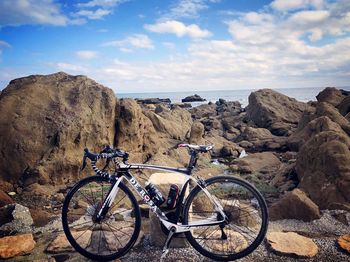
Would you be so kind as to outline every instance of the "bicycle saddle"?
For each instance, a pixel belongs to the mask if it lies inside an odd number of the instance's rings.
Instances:
[[[213,150],[213,145],[201,145],[185,144],[180,144],[179,143],[178,148],[182,147],[186,147],[190,149],[198,152],[205,153],[211,150],[212,148]]]

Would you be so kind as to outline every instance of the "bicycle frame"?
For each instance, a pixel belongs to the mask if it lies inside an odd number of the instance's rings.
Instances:
[[[177,233],[188,231],[195,228],[206,226],[210,226],[222,224],[226,220],[226,216],[221,205],[208,191],[205,187],[202,180],[198,180],[191,175],[192,168],[177,168],[160,166],[143,164],[121,164],[119,169],[117,171],[117,179],[105,200],[100,211],[100,214],[106,205],[111,206],[118,191],[118,186],[125,178],[140,196],[145,203],[149,206],[151,211],[154,212],[163,224],[168,230],[172,229]],[[175,222],[171,222],[161,210],[151,199],[147,192],[132,175],[128,170],[141,170],[143,169],[147,169],[167,171],[184,175],[185,181],[180,191],[179,201],[176,206],[176,215]],[[216,211],[222,215],[223,219],[219,221],[207,222],[209,221],[198,221],[197,223],[182,225],[179,221],[182,209],[185,202],[185,192],[190,180],[194,181],[201,189],[215,206]]]

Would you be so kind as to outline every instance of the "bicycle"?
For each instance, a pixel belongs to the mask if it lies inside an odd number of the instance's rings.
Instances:
[[[62,210],[62,220],[64,232],[71,245],[81,254],[90,259],[102,261],[113,260],[123,256],[132,248],[139,236],[141,224],[141,214],[137,200],[127,185],[128,184],[139,194],[141,198],[158,217],[164,230],[168,233],[162,252],[161,259],[168,253],[170,241],[179,234],[184,233],[189,243],[201,254],[214,260],[225,261],[238,259],[248,255],[258,247],[265,237],[268,224],[268,214],[265,200],[255,187],[242,179],[232,176],[217,176],[204,180],[198,176],[194,177],[192,173],[196,165],[200,153],[206,153],[213,149],[213,145],[202,145],[180,144],[179,148],[186,147],[190,155],[190,160],[187,168],[178,168],[145,164],[134,164],[128,163],[128,153],[118,149],[113,149],[108,146],[99,154],[91,153],[88,149],[84,149],[84,155],[82,169],[86,166],[86,158],[90,159],[92,168],[96,174],[81,180],[71,188],[65,199]],[[168,217],[161,209],[155,195],[144,189],[129,171],[143,169],[151,169],[177,173],[184,175],[184,182],[178,196],[174,209],[175,215]],[[96,163],[98,159],[106,159],[106,165],[101,169],[97,168]],[[112,173],[105,170],[112,161],[114,169]],[[186,197],[186,191],[189,186],[193,187]]]

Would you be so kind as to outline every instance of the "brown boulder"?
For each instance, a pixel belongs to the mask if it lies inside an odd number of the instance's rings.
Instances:
[[[243,173],[256,173],[273,174],[280,168],[282,163],[280,161],[272,152],[264,152],[260,153],[256,153],[250,154],[247,156],[243,158],[237,159],[233,161],[233,165],[231,166],[231,170],[236,171]]]
[[[349,234],[341,236],[337,240],[337,242],[341,249],[343,249],[345,251],[350,254],[350,234]]]
[[[49,182],[64,183],[77,178],[79,168],[84,147],[88,147],[96,150],[106,144],[112,144],[114,137],[114,120],[116,99],[112,90],[107,88],[84,76],[72,76],[61,72],[56,74],[46,75],[36,75],[12,80],[1,94],[0,113],[0,146],[2,153],[0,160],[0,172],[5,180],[17,182],[20,178],[26,184],[27,178],[32,183],[37,182],[44,185]]]
[[[293,191],[289,192],[280,200],[272,205],[269,210],[269,217],[271,220],[288,219],[293,219],[302,220],[306,222],[321,218],[320,213],[318,206],[310,199],[307,196],[304,192],[298,189],[294,189]]]
[[[293,232],[272,232],[268,233],[266,238],[268,246],[275,252],[278,254],[296,257],[301,258],[309,258],[313,257],[318,253],[318,249],[317,245],[313,241],[313,240]]]
[[[51,241],[46,249],[47,252],[52,253],[73,252],[75,251],[68,241],[64,233],[60,233],[55,239]],[[88,246],[91,239],[92,230],[87,230],[84,232],[76,231],[78,232],[72,232],[73,238],[74,236],[77,240],[79,236],[79,242],[78,240],[79,245],[83,247],[83,248]]]
[[[242,133],[235,139],[235,142],[238,143],[243,147],[245,147],[243,143],[242,145],[239,143],[243,141],[247,141],[251,143],[251,147],[249,143],[249,150],[252,151],[276,150],[282,149],[285,147],[286,139],[283,137],[279,137],[272,134],[268,129],[262,128],[254,128],[248,126],[244,128]]]
[[[4,206],[9,204],[13,204],[14,202],[10,196],[4,192],[5,191],[0,190],[0,208]]]
[[[308,105],[270,89],[263,89],[251,93],[249,97],[249,104],[246,109],[247,113],[247,120],[251,120],[259,127],[266,128],[270,130],[273,134],[281,136],[290,134],[290,129],[296,128],[303,111],[308,108]]]
[[[334,87],[326,87],[324,90],[319,93],[316,97],[318,102],[326,102],[334,106],[334,107],[338,106],[347,95],[346,91],[340,90]]]
[[[157,140],[157,135],[152,123],[143,113],[141,108],[134,99],[123,99],[119,101],[118,110],[118,115],[116,123],[116,147],[121,148],[129,152],[132,161],[145,161],[149,156],[156,153],[160,146],[160,141]]]
[[[322,102],[323,103],[318,103],[317,107],[316,108],[316,116],[325,116],[329,117],[332,121],[340,125],[343,130],[350,136],[350,124],[348,120],[340,114],[338,110],[330,104]]]
[[[217,114],[216,109],[216,105],[214,104],[203,104],[205,105],[200,105],[196,107],[190,109],[189,111],[194,119],[201,119],[205,117],[214,116]]]
[[[36,243],[33,238],[33,234],[21,234],[23,235],[9,236],[1,238],[0,239],[0,258],[5,259],[15,257],[15,256],[27,254],[31,252],[34,248],[36,244]]]
[[[342,101],[337,107],[341,115],[346,116],[350,111],[350,96],[345,97]]]
[[[297,150],[309,140],[309,139],[322,132],[328,131],[332,131],[336,133],[340,134],[345,138],[343,139],[349,140],[348,142],[350,145],[350,138],[347,138],[347,135],[343,130],[340,125],[335,122],[332,121],[329,117],[325,116],[321,116],[309,122],[303,129],[299,130],[293,134],[288,138],[288,146],[293,149]]]
[[[191,127],[189,142],[192,144],[203,144],[204,140],[203,141],[204,131],[204,127],[202,123],[198,121],[194,121]]]
[[[296,169],[300,183],[298,187],[308,194],[311,199],[322,209],[341,209],[350,210],[350,153],[349,149],[350,145],[349,141],[349,137],[339,132],[329,131],[324,131],[310,138],[301,148],[298,155],[296,165]]]

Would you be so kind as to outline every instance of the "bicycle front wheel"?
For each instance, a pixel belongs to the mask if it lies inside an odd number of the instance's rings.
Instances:
[[[79,181],[70,191],[65,199],[62,210],[62,218],[63,228],[67,238],[70,243],[79,253],[92,260],[105,261],[113,260],[126,254],[136,241],[140,232],[141,218],[139,207],[135,198],[131,192],[124,184],[120,183],[118,191],[114,200],[105,216],[102,220],[97,219],[97,215],[101,208],[103,203],[113,186],[108,179],[100,176],[92,176]]]
[[[215,226],[202,226],[185,233],[190,244],[198,251],[205,256],[215,260],[226,261],[238,259],[246,256],[256,249],[263,240],[267,231],[268,221],[268,214],[266,204],[261,194],[249,183],[239,178],[228,176],[219,176],[206,180],[205,187],[212,196],[223,208],[224,212],[228,219],[227,221]],[[184,207],[184,224],[207,223],[223,220],[222,216],[213,203],[198,185],[190,193]]]

